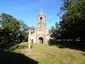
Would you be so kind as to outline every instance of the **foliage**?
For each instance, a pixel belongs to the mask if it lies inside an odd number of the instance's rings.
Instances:
[[[53,25],[51,28],[51,34],[52,32],[51,37],[55,40],[59,38],[61,38],[61,34],[63,30],[61,29],[60,24],[56,23],[55,24],[55,28]]]
[[[19,43],[23,41],[27,41],[28,39],[28,32],[26,32],[30,29],[34,30],[36,29],[32,26],[33,27],[29,27],[23,22],[25,21],[19,20],[18,20],[12,16],[8,14],[4,13],[3,12],[0,16],[0,46],[3,48],[7,48],[8,46],[8,48],[12,45],[14,44],[12,43]]]
[[[60,27],[58,29],[57,26],[51,28],[51,34],[52,32],[51,36],[53,39],[54,40],[52,44],[54,44],[54,42],[57,43],[56,40],[57,42],[59,38],[59,41],[66,41],[67,43],[68,40],[72,42],[68,43],[71,44],[73,41],[74,45],[75,43],[79,45],[79,44],[83,45],[82,44],[84,45],[85,41],[85,0],[63,0],[64,3],[62,7],[61,6],[61,10],[63,13],[61,20],[59,24]],[[79,41],[78,43],[76,42]]]
[[[14,42],[18,42],[20,31],[20,24],[18,20],[10,15],[5,13],[2,13],[0,16],[0,22],[1,20],[0,25],[1,25],[0,32],[0,43],[3,44],[5,44],[5,48],[6,46],[9,47],[9,45],[10,45]],[[2,46],[4,45],[0,45]]]
[[[20,23],[20,27],[22,28],[20,28],[22,40],[25,41],[29,40],[28,39],[28,32],[29,34],[28,30],[30,29],[35,30],[35,27],[34,26],[30,27],[24,23],[25,22],[21,20],[19,21]]]
[[[20,25],[21,29],[20,27],[21,35],[20,37],[22,37],[22,41],[27,41],[28,39],[28,34],[27,30],[29,30],[29,27],[23,22],[25,21],[20,20]]]
[[[82,0],[63,0],[63,5],[60,9],[63,11],[67,11],[69,8],[70,7],[72,6],[74,2],[80,2]]]
[[[85,21],[84,23],[85,19],[85,11],[84,13],[85,9],[85,0],[81,0],[79,1],[75,1],[70,4],[69,7],[64,7],[69,9],[66,10],[66,12],[62,17],[61,25],[63,29],[65,29],[68,34],[69,37],[72,38],[76,39],[76,38],[80,37],[81,40],[85,38],[85,33],[84,35],[85,31]]]

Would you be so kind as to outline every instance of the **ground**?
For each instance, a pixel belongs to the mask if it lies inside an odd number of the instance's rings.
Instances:
[[[18,45],[18,47],[14,50],[12,52],[24,54],[25,56],[29,57],[38,62],[38,64],[85,64],[85,52],[78,50],[71,49],[67,48],[58,48],[58,46],[50,46],[46,44],[32,44],[32,46],[31,50],[28,50],[28,48],[27,43],[22,43]]]

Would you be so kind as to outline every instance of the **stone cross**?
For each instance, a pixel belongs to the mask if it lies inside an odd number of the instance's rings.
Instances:
[[[28,46],[29,50],[31,46],[30,47],[31,39],[31,34],[33,31],[34,30],[30,29],[27,31],[29,32],[28,35],[28,40],[29,48]]]

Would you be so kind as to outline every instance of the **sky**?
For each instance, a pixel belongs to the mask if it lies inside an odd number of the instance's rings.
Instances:
[[[3,11],[4,12],[11,15],[19,20],[23,20],[25,24],[27,24],[29,26],[35,26],[36,27],[37,20],[37,16],[42,8],[43,13],[46,15],[46,24],[47,28],[50,28],[55,25],[56,22],[58,22],[59,24],[60,18],[61,17],[57,16],[57,12],[58,14],[60,12],[60,8],[62,5],[62,0],[0,0],[0,15]]]

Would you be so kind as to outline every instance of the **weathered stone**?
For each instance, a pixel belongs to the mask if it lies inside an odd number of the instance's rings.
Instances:
[[[35,43],[48,44],[48,41],[50,37],[49,29],[46,28],[46,17],[44,13],[43,13],[41,9],[41,12],[38,14],[37,19],[37,25],[35,30],[34,33],[30,34],[31,37],[29,38],[32,38],[28,40],[31,40],[31,43]]]

